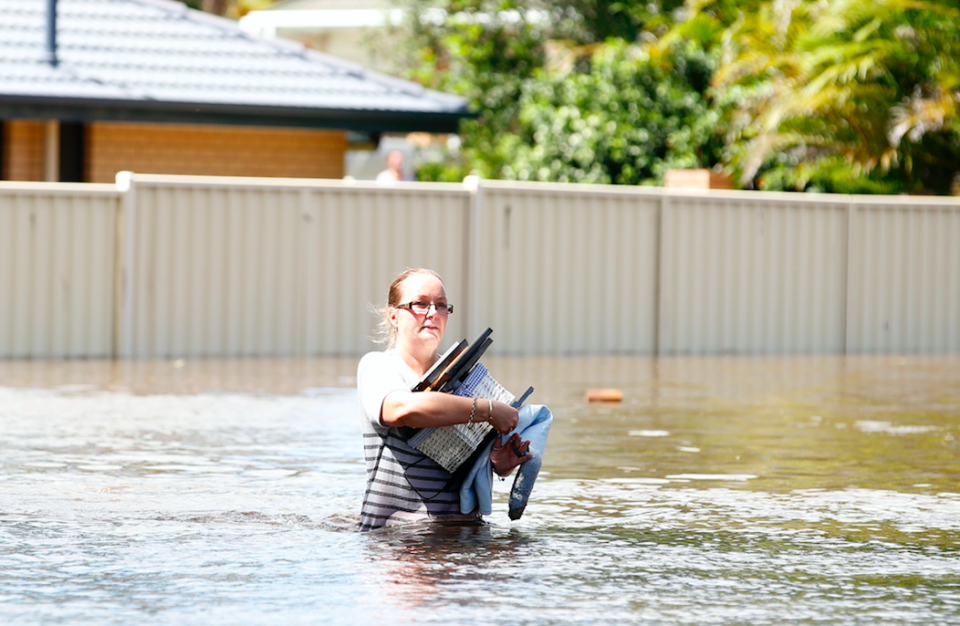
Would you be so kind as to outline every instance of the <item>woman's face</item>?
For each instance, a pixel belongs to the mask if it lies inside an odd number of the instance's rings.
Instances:
[[[418,353],[424,349],[436,350],[443,336],[448,316],[437,313],[436,307],[431,307],[426,314],[418,314],[408,309],[390,308],[389,313],[390,321],[397,329],[397,340],[396,345],[398,350]],[[424,273],[411,275],[401,285],[401,297],[398,305],[413,302],[420,302],[440,304],[448,302],[443,284],[436,276]]]

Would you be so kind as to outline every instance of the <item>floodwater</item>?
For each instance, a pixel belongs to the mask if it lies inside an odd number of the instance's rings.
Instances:
[[[493,514],[483,527],[422,527],[365,534],[355,532],[365,479],[353,384],[355,360],[0,363],[0,624],[241,624],[752,624],[960,624],[960,356],[908,357],[802,357],[486,359],[493,374],[514,392],[535,385],[532,401],[551,405],[556,417],[540,478],[523,519],[510,523],[505,512],[509,482],[498,484]],[[621,404],[588,404],[583,393],[598,386],[623,389]]]

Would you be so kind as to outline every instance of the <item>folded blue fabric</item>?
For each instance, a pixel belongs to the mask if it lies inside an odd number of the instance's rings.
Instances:
[[[510,504],[511,520],[516,509],[522,512],[533,486],[537,471],[532,471],[521,479],[520,474],[525,466],[536,460],[529,468],[538,470],[553,419],[552,412],[544,405],[526,405],[519,409],[517,428],[500,438],[505,443],[514,432],[519,433],[522,439],[530,441],[529,451],[535,457],[518,468],[518,478],[514,485],[515,494],[511,493]],[[492,469],[490,461],[490,450],[494,444],[490,443],[471,468],[460,490],[460,508],[462,513],[467,514],[476,511],[483,515],[492,514]]]

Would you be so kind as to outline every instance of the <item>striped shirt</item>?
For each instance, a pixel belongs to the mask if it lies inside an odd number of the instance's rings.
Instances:
[[[370,352],[362,358],[358,367],[357,381],[367,475],[367,485],[362,508],[359,530],[363,532],[386,526],[415,521],[442,515],[459,515],[459,485],[449,485],[452,475],[431,459],[407,444],[397,428],[384,426],[381,421],[382,404],[387,395],[396,391],[409,391],[420,379],[393,349],[382,352]]]

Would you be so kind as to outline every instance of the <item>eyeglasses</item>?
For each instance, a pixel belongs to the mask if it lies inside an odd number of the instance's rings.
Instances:
[[[399,304],[394,308],[403,309],[407,309],[416,314],[420,315],[424,315],[428,314],[431,308],[435,308],[438,315],[447,315],[453,313],[454,307],[452,304],[442,303],[430,303],[420,301],[416,302],[411,302],[403,304]]]

